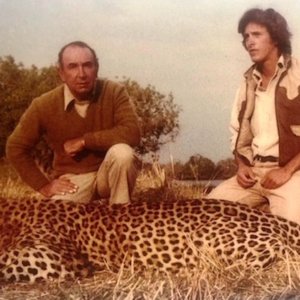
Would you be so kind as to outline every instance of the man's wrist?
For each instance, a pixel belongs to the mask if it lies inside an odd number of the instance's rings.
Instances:
[[[296,172],[298,168],[292,164],[290,163],[288,163],[288,164],[282,167],[282,168],[285,172],[290,174],[291,175],[292,175]]]
[[[38,190],[39,193],[46,197],[51,197],[49,190],[49,183],[47,183]]]
[[[82,147],[85,147],[85,139],[83,138],[82,137],[81,142]]]

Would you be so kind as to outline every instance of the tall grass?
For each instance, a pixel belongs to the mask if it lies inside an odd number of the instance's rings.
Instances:
[[[14,198],[33,197],[39,197],[41,196],[23,183],[13,168],[6,162],[4,158],[3,158],[1,159],[0,160],[0,197]]]
[[[300,258],[283,257],[281,262],[276,264],[272,268],[262,272],[249,269],[241,264],[237,265],[227,266],[212,254],[203,250],[199,255],[199,266],[196,271],[184,270],[177,274],[170,274],[147,271],[141,273],[131,269],[126,269],[120,266],[119,272],[115,273],[108,269],[97,273],[91,278],[66,282],[60,282],[54,281],[43,284],[28,285],[24,284],[0,284],[0,300],[80,300],[112,299],[117,300],[146,299],[174,299],[213,300],[218,299],[227,300],[240,299],[255,300],[259,299],[272,300],[300,299]],[[173,186],[165,175],[164,170],[158,165],[154,164],[152,169],[143,170],[138,179],[135,194],[136,199],[146,197],[182,197],[189,198],[201,197],[202,192],[201,187]],[[38,195],[23,184],[13,170],[3,160],[0,164],[0,197],[37,197]]]

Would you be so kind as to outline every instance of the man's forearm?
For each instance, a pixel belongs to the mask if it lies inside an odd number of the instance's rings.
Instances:
[[[297,171],[300,170],[300,153],[297,154],[297,155],[284,166],[282,167],[283,169],[291,174],[293,174]]]
[[[87,149],[96,150],[102,150],[106,151],[113,145],[119,143],[125,143],[133,147],[138,145],[140,141],[140,129],[136,126],[131,124],[127,126],[115,126],[114,128],[102,130],[97,132],[92,132],[84,134],[85,146]]]
[[[234,153],[235,157],[235,161],[237,165],[237,167],[249,166],[245,163],[245,160],[236,152]]]
[[[76,155],[78,152],[82,151],[85,147],[85,141],[84,137],[80,137],[74,139],[65,141],[64,146],[64,150],[67,155],[71,156],[71,157]]]
[[[9,161],[16,170],[20,176],[22,180],[32,188],[37,191],[43,186],[49,183],[49,181],[46,177],[37,166],[35,162],[32,158],[28,158],[24,157],[20,158],[15,158],[9,157],[8,159]]]

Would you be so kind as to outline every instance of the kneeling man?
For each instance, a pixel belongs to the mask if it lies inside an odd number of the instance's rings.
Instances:
[[[245,203],[253,207],[258,206],[268,198],[271,212],[300,224],[300,72],[300,64],[295,58],[291,57],[290,33],[285,19],[278,13],[272,9],[263,10],[259,9],[251,9],[244,14],[239,23],[238,32],[242,34],[244,46],[254,64],[250,68],[245,74],[237,95],[232,113],[231,128],[233,133],[232,142],[232,149],[235,155],[238,166],[237,175],[220,185],[206,197],[212,198],[220,198]]]
[[[86,202],[90,201],[94,196],[110,199],[110,203],[124,203],[128,202],[136,180],[139,162],[132,148],[140,143],[140,132],[137,117],[131,104],[129,96],[124,87],[111,81],[98,79],[98,60],[94,50],[84,42],[76,41],[68,44],[61,49],[58,56],[59,74],[64,84],[33,100],[31,104],[21,118],[19,123],[7,141],[6,153],[8,158],[26,183],[46,197]],[[32,150],[42,137],[45,137],[54,154],[53,168],[55,176],[50,180],[40,171],[31,155]]]

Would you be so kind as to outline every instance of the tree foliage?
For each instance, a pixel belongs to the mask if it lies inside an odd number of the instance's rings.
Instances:
[[[59,83],[59,79],[56,73],[55,67],[44,68],[40,69],[34,66],[26,69],[21,63],[17,64],[12,56],[8,56],[4,58],[0,58],[0,115],[1,121],[0,144],[0,157],[4,156],[6,139],[15,127],[21,116],[32,100],[32,99],[54,87]]]
[[[216,164],[208,158],[205,157],[199,154],[194,154],[185,162],[178,161],[171,163],[169,163],[164,166],[166,173],[168,177],[180,180],[211,180],[220,179],[222,180],[227,179],[235,175],[237,171],[237,166],[235,160],[231,158],[224,159],[217,162]]]
[[[207,158],[199,154],[194,154],[196,155],[192,155],[189,159],[184,165],[181,177],[187,180],[197,180],[210,179],[214,179],[215,166],[214,162]]]
[[[161,147],[163,145],[169,142],[174,141],[179,132],[179,117],[180,109],[178,105],[174,103],[174,98],[172,93],[166,96],[157,91],[154,86],[149,85],[145,88],[141,87],[137,82],[130,79],[126,79],[121,82],[126,86],[130,96],[135,105],[137,114],[139,115],[142,132],[142,140],[138,150],[142,155],[151,152],[157,152]]]
[[[218,179],[227,179],[235,175],[237,171],[237,165],[234,159],[230,158],[224,160],[220,160],[216,165],[216,171],[215,171],[217,180]]]
[[[45,67],[40,69],[35,66],[26,69],[22,63],[16,63],[12,56],[8,56],[3,58],[0,57],[0,115],[1,121],[0,144],[0,158],[5,154],[5,147],[6,139],[15,127],[20,117],[34,98],[55,87],[61,83],[55,66]],[[173,94],[166,96],[157,91],[154,86],[149,85],[145,88],[141,87],[137,82],[126,78],[121,82],[127,87],[129,94],[135,105],[137,113],[141,122],[142,134],[142,141],[137,150],[142,154],[158,151],[162,145],[170,141],[174,141],[179,131],[179,118],[180,108],[174,102]]]

